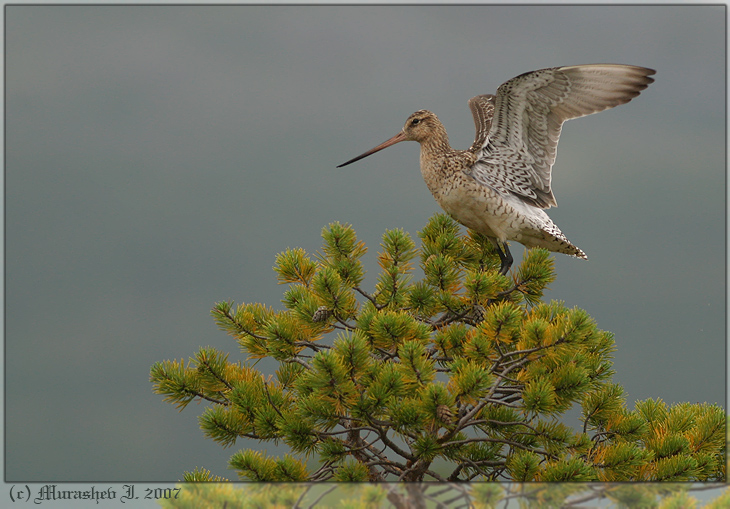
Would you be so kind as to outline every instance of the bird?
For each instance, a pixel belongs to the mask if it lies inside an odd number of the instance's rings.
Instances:
[[[368,151],[338,166],[344,167],[402,141],[416,141],[420,143],[420,169],[427,186],[442,209],[459,223],[487,237],[495,247],[501,262],[500,273],[506,276],[514,260],[506,241],[517,241],[528,248],[537,247],[583,259],[588,259],[582,250],[570,242],[544,210],[558,205],[552,190],[552,170],[563,123],[568,120],[596,113],[631,101],[652,83],[655,70],[639,66],[616,64],[588,64],[547,68],[525,73],[509,80],[498,87],[496,94],[479,95],[468,101],[476,129],[475,141],[468,150],[451,149],[445,128],[436,115],[429,110],[420,110],[410,115],[399,133]]]

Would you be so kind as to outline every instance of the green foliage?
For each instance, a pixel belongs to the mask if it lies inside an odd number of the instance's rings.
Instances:
[[[726,509],[730,500],[730,492],[724,484],[706,485],[694,485],[686,483],[543,483],[373,483],[357,482],[327,483],[242,483],[237,485],[227,482],[199,482],[213,480],[199,477],[196,482],[189,481],[174,488],[164,490],[166,496],[158,501],[162,507],[184,509],[233,507],[245,509],[267,509],[271,508],[366,509],[422,507],[472,507],[476,509],[494,509],[512,506],[515,499],[518,507],[539,509],[548,508],[582,507],[682,509],[700,507],[698,500],[689,494],[694,490],[703,491],[704,507],[710,509]],[[355,462],[348,461],[343,469],[338,470],[338,480],[360,480],[365,470]],[[197,473],[210,475],[208,471],[195,469]]]
[[[287,285],[279,312],[261,304],[217,303],[211,313],[219,328],[234,338],[246,359],[231,363],[227,354],[205,347],[189,360],[157,362],[150,371],[154,390],[182,410],[195,398],[209,402],[199,419],[204,434],[226,447],[243,438],[287,444],[293,454],[278,459],[250,449],[233,453],[228,466],[242,479],[258,481],[469,481],[473,480],[556,481],[713,481],[725,479],[725,416],[720,406],[704,404],[665,405],[660,399],[637,402],[634,411],[627,408],[622,388],[612,382],[613,335],[600,329],[584,310],[541,300],[548,284],[555,280],[553,261],[546,249],[530,249],[509,277],[499,274],[500,260],[487,238],[472,232],[461,236],[459,226],[447,216],[439,213],[419,232],[420,248],[400,229],[385,232],[377,259],[380,270],[372,294],[362,288],[365,272],[361,260],[367,249],[349,225],[334,223],[322,230],[323,250],[312,259],[303,249],[289,249],[277,256],[274,268],[279,282]],[[559,507],[576,489],[537,490],[531,498],[547,507]],[[576,403],[582,410],[583,430],[574,430],[557,420]],[[275,375],[265,377],[254,365],[262,357],[279,362]],[[215,481],[208,471],[198,470],[185,475],[188,481]],[[480,491],[483,506],[490,506],[501,492],[488,489]],[[415,262],[424,276],[414,282]],[[609,495],[623,502],[621,491]]]

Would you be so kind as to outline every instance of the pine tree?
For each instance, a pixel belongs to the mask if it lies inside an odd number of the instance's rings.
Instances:
[[[150,369],[154,390],[181,409],[197,398],[210,404],[200,417],[202,432],[223,446],[231,446],[241,437],[286,444],[292,453],[276,459],[253,449],[234,452],[228,465],[241,479],[259,481],[601,481],[720,481],[725,479],[725,413],[719,405],[686,403],[670,406],[659,400],[640,401],[629,411],[621,386],[613,382],[611,356],[616,346],[611,333],[600,330],[584,310],[542,300],[544,290],[555,278],[553,259],[545,249],[530,249],[510,278],[499,274],[500,260],[487,238],[470,231],[464,236],[453,219],[439,213],[420,231],[420,248],[400,229],[385,231],[378,256],[380,272],[373,292],[363,290],[365,246],[349,225],[334,223],[322,230],[323,248],[313,259],[303,249],[289,249],[277,256],[274,268],[280,283],[287,285],[280,312],[262,304],[217,303],[211,314],[220,328],[235,339],[246,359],[232,363],[227,353],[203,347],[188,361],[160,361]],[[582,429],[575,430],[559,420],[576,403],[582,408]],[[274,375],[266,376],[255,368],[256,360],[271,357],[280,363]],[[185,480],[215,480],[204,470],[185,474]],[[414,282],[416,259],[424,276]]]

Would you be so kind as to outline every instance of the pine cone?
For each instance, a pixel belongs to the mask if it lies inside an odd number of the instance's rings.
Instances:
[[[475,304],[473,307],[473,318],[476,323],[481,322],[485,319],[486,315],[486,310],[483,306],[479,304]]]
[[[437,408],[437,415],[440,420],[445,423],[451,423],[453,420],[453,414],[450,409],[447,405],[439,405]]]
[[[325,306],[320,306],[314,314],[313,313],[312,320],[314,322],[318,322],[325,321],[331,316],[332,312]]]

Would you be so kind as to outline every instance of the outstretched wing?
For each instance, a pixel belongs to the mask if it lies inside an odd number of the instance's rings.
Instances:
[[[641,67],[611,64],[592,64],[544,69],[523,74],[499,86],[494,103],[494,114],[488,134],[482,141],[481,149],[476,152],[477,161],[468,172],[475,180],[505,193],[511,193],[536,206],[546,208],[557,205],[551,187],[551,172],[556,156],[557,146],[563,121],[599,112],[630,101],[654,81],[649,75],[655,74],[654,70]]]

